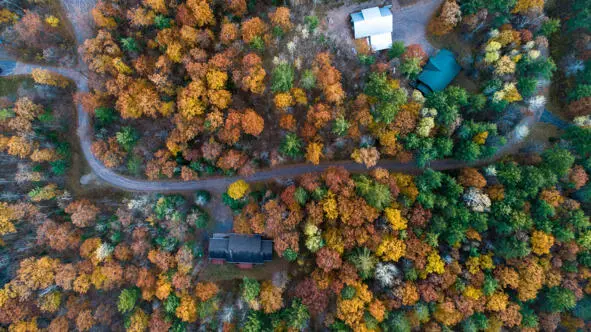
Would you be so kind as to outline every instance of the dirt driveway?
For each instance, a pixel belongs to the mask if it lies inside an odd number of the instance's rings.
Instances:
[[[421,0],[414,4],[403,6],[407,3],[397,0],[388,1],[378,0],[371,0],[366,2],[339,7],[329,11],[326,14],[326,24],[325,28],[328,35],[340,44],[346,46],[347,50],[351,50],[354,46],[353,39],[353,33],[349,15],[354,12],[359,11],[366,8],[391,4],[393,16],[393,41],[400,40],[404,41],[406,45],[413,44],[421,44],[427,53],[433,54],[435,50],[426,37],[426,29],[429,21],[434,12],[437,10],[444,0]]]
[[[432,55],[435,50],[426,37],[427,31],[427,26],[431,17],[437,10],[444,0],[429,0],[421,1],[413,5],[405,7],[400,7],[397,0],[393,0],[393,40],[403,40],[407,44],[420,44],[428,54]]]

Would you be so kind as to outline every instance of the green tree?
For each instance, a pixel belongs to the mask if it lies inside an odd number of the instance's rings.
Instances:
[[[579,84],[573,90],[568,93],[567,101],[572,102],[586,97],[590,97],[591,95],[591,84]]]
[[[375,63],[376,59],[375,57],[371,55],[359,54],[358,57],[359,60],[362,65],[370,66]]]
[[[294,133],[288,133],[284,138],[280,146],[279,151],[283,154],[293,158],[297,158],[302,156],[302,149],[303,143],[301,139]]]
[[[560,19],[547,19],[542,25],[540,32],[543,35],[549,37],[560,29],[561,24]]]
[[[404,312],[406,311],[398,310],[389,313],[387,318],[381,325],[384,332],[411,332],[411,325]]]
[[[349,122],[341,115],[339,115],[335,120],[332,131],[335,134],[339,136],[344,136],[347,132],[350,126]]]
[[[500,237],[496,242],[495,246],[496,250],[496,254],[500,257],[507,259],[520,258],[527,256],[531,251],[531,249],[527,241],[521,241],[514,237],[504,238],[506,237]]]
[[[580,157],[585,158],[591,156],[591,128],[584,128],[576,126],[569,126],[566,130],[566,132],[563,136],[564,139],[568,140],[574,150]]]
[[[158,30],[162,30],[168,28],[170,28],[172,24],[172,20],[171,19],[160,14],[158,15],[156,15],[154,19],[154,24]]]
[[[301,187],[297,187],[295,192],[294,195],[297,202],[301,205],[305,205],[309,198],[309,194],[308,193],[305,189]]]
[[[250,42],[250,46],[259,52],[263,52],[265,49],[265,43],[262,37],[260,36],[254,36]]]
[[[570,32],[580,29],[586,29],[588,30],[591,25],[591,0],[577,0],[573,2],[572,9],[572,17],[567,21],[568,29]]]
[[[139,51],[139,46],[137,42],[134,38],[131,37],[121,38],[121,44],[123,49],[128,52],[135,52]]]
[[[308,69],[303,72],[301,77],[300,80],[300,86],[304,89],[308,90],[313,89],[316,85],[316,77],[313,71]]]
[[[13,110],[5,108],[1,109],[0,110],[0,121],[4,121],[15,116],[15,114]]]
[[[577,300],[574,294],[571,290],[561,287],[552,287],[545,292],[545,296],[541,297],[542,301],[541,304],[543,308],[551,312],[562,312],[573,309],[576,305]]]
[[[174,315],[178,306],[180,305],[180,299],[174,292],[170,292],[172,293],[165,299],[164,303],[164,310],[167,314],[172,315]]]
[[[484,94],[478,93],[480,94],[474,94],[469,97],[469,102],[470,108],[469,106],[468,112],[475,113],[481,112],[484,108],[486,106],[487,100],[486,96]]]
[[[483,313],[479,313],[477,312],[472,315],[465,320],[462,324],[463,330],[465,332],[475,332],[482,331],[487,329],[489,324],[488,319]]]
[[[481,150],[480,145],[472,141],[461,140],[456,146],[455,155],[458,159],[468,161],[475,161],[480,159],[481,154]]]
[[[290,64],[286,63],[281,63],[275,67],[272,73],[271,91],[275,93],[280,92],[286,92],[290,90],[293,86],[294,76],[294,69]]]
[[[382,103],[379,103],[375,109],[374,115],[374,119],[378,122],[382,122],[388,124],[395,120],[397,114],[399,110],[399,106],[398,105],[386,102]]]
[[[298,256],[298,253],[292,249],[291,248],[287,248],[284,252],[283,254],[283,258],[289,262],[293,262],[297,260]]]
[[[421,59],[419,58],[411,58],[402,62],[401,66],[400,64],[400,69],[401,73],[405,75],[408,79],[416,79],[420,73],[422,69],[421,64]]]
[[[523,97],[525,98],[533,96],[536,92],[538,83],[537,79],[528,77],[520,77],[518,81],[517,86],[518,90]]]
[[[380,211],[390,206],[392,200],[391,193],[389,189],[386,185],[373,181],[365,175],[359,175],[353,178],[356,185],[356,189],[357,193],[367,201],[367,203]]]
[[[198,229],[202,229],[206,228],[209,222],[209,216],[207,212],[200,208],[197,207],[193,209],[192,208],[191,215],[194,220],[195,227]]]
[[[140,294],[139,290],[136,288],[129,288],[122,290],[119,296],[117,305],[119,313],[128,313],[132,311],[135,307],[135,306]]]
[[[491,12],[506,13],[507,16],[511,11],[511,9],[514,8],[517,3],[517,0],[485,0],[484,3],[486,8]]]
[[[155,204],[153,210],[157,218],[160,219],[170,218],[175,212],[179,211],[181,207],[185,204],[185,200],[183,196],[179,195],[163,195],[158,198]]]
[[[589,295],[585,295],[582,300],[579,301],[573,311],[574,316],[585,321],[591,321],[591,296]]]
[[[69,161],[66,159],[60,159],[50,162],[50,172],[56,176],[62,176],[66,173],[69,166]]]
[[[395,89],[389,84],[388,79],[386,73],[380,73],[372,72],[369,77],[368,81],[365,88],[365,93],[370,96],[377,98],[380,102],[387,102],[394,99]]]
[[[377,259],[369,249],[365,247],[360,248],[356,248],[351,254],[349,259],[352,264],[356,267],[359,275],[362,279],[367,279],[373,276],[376,264],[377,264]]]
[[[284,34],[285,36],[285,31],[279,26],[274,26],[272,30],[273,35],[278,38],[283,38]]]
[[[242,325],[241,329],[246,332],[256,332],[263,331],[263,323],[260,316],[263,314],[253,310],[249,310],[248,314],[245,321]]]
[[[306,16],[304,19],[304,21],[306,25],[310,31],[314,31],[318,26],[319,25],[319,21],[318,17],[314,15],[309,15],[311,16]]]
[[[459,113],[459,105],[454,102],[453,96],[446,91],[438,91],[432,93],[428,95],[425,103],[426,108],[433,108],[438,111],[436,119],[437,122],[447,126],[451,125],[456,119]]]
[[[142,167],[144,163],[143,159],[140,155],[136,154],[132,154],[127,163],[127,168],[130,173],[135,176],[140,176],[142,171]]]
[[[372,72],[370,76],[365,88],[365,93],[368,95],[376,98],[378,102],[373,115],[378,122],[391,123],[394,119],[399,109],[407,100],[407,94],[401,89],[396,89],[392,87],[386,74],[387,73],[378,73]]]
[[[388,52],[389,59],[398,58],[405,52],[406,48],[404,42],[405,41],[397,41],[393,42],[391,47]]]
[[[575,159],[569,151],[565,149],[558,147],[553,147],[552,149],[548,149],[542,153],[543,162],[543,166],[547,169],[551,171],[551,173],[555,174],[559,177],[563,177],[567,175],[569,170],[572,166]]]
[[[121,128],[121,130],[120,131],[116,133],[116,137],[117,141],[126,151],[130,151],[135,145],[136,144],[138,139],[139,139],[139,135],[135,129],[135,128],[128,126]]]
[[[459,107],[464,107],[469,105],[470,101],[470,95],[465,89],[455,85],[450,85],[452,86],[447,87],[445,91],[446,94],[448,98],[451,103],[458,106]]]
[[[582,202],[587,203],[591,203],[591,182],[583,187],[578,191],[577,190],[576,197]]]
[[[251,279],[246,277],[243,278],[242,287],[242,296],[247,302],[252,301],[253,301],[259,296],[260,290],[260,286],[259,282],[255,279]]]
[[[341,297],[346,300],[353,299],[356,294],[356,290],[354,287],[347,285],[341,290]]]
[[[116,120],[117,118],[117,112],[112,108],[104,107],[100,107],[94,110],[94,118],[98,123],[101,126],[105,126],[110,124]]]
[[[541,77],[548,80],[552,78],[554,70],[556,72],[556,65],[552,59],[553,58],[548,58],[540,57],[537,59],[533,60],[527,57],[517,63],[517,67],[516,71],[519,77],[525,76],[532,77]]]
[[[310,315],[307,306],[301,303],[300,299],[296,299],[292,301],[291,306],[286,309],[286,315],[288,323],[288,327],[297,331],[300,331],[305,329],[307,325],[308,320],[310,319]]]

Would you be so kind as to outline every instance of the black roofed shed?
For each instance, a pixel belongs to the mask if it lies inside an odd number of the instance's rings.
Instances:
[[[223,260],[230,263],[243,264],[260,264],[272,260],[273,254],[273,240],[265,240],[259,235],[215,233],[210,239],[209,244],[209,260]]]

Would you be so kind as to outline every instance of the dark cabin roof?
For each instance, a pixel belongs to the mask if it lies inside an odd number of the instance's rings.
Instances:
[[[416,88],[425,95],[438,91],[444,90],[453,80],[457,76],[461,69],[452,52],[445,49],[443,49],[438,52],[436,56],[430,58],[417,80]]]
[[[272,260],[273,252],[273,242],[270,240],[263,240],[260,235],[232,234],[214,234],[209,242],[209,259],[219,259],[224,260],[230,263],[247,263],[260,264]]]

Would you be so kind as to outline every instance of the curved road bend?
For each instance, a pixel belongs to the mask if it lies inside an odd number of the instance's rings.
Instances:
[[[103,165],[91,152],[92,134],[89,114],[83,110],[81,105],[77,105],[78,126],[77,131],[84,156],[96,176],[114,187],[129,191],[152,192],[171,192],[192,191],[204,189],[215,191],[224,191],[228,185],[240,178],[252,182],[259,182],[282,178],[296,177],[309,172],[321,172],[331,166],[341,166],[353,173],[366,172],[367,168],[363,165],[350,161],[339,161],[322,163],[318,165],[304,164],[283,165],[269,169],[262,169],[248,177],[211,177],[200,180],[189,181],[169,180],[150,181],[130,178],[117,173]],[[460,168],[468,166],[484,165],[500,158],[505,155],[514,151],[520,141],[515,130],[508,135],[507,142],[492,158],[471,163],[449,159],[432,161],[429,167],[435,170],[447,170]],[[51,70],[69,78],[76,83],[78,90],[84,92],[88,91],[88,80],[81,72],[73,69],[33,65],[17,63],[14,74],[30,74],[33,69],[38,68]],[[418,173],[422,170],[413,162],[403,163],[393,160],[379,160],[377,166],[396,172]],[[519,125],[530,127],[541,117],[541,111],[532,116],[524,118]]]
[[[346,161],[325,162],[318,165],[304,164],[283,165],[269,169],[263,169],[248,177],[211,177],[200,180],[189,181],[169,180],[150,181],[130,178],[117,173],[103,165],[91,152],[92,134],[89,115],[83,110],[81,105],[77,105],[78,126],[77,131],[84,156],[96,176],[114,187],[128,191],[147,192],[176,192],[202,190],[221,191],[226,190],[227,186],[238,179],[242,179],[252,182],[259,182],[282,178],[292,178],[311,172],[321,172],[332,166],[341,166],[353,173],[366,172],[367,168],[350,160]],[[492,158],[471,163],[457,160],[438,160],[431,162],[430,167],[435,170],[448,170],[471,166],[485,165],[514,151],[521,141],[516,129],[507,136],[507,144],[500,148]],[[60,74],[74,81],[79,92],[88,92],[88,78],[82,73],[87,72],[84,62],[80,61],[79,69],[35,65],[16,63],[12,74],[30,74],[33,69],[37,68],[50,70]],[[416,173],[422,170],[414,163],[403,163],[393,160],[380,160],[376,166],[398,172]],[[540,119],[543,109],[523,119],[516,127],[525,126],[530,128]],[[81,28],[75,23],[80,20],[73,20],[73,25],[78,43],[88,38],[88,29]],[[69,6],[66,2],[71,0],[62,0],[65,6]]]
[[[325,162],[318,165],[304,164],[283,165],[269,169],[263,169],[248,177],[210,177],[205,179],[192,181],[166,180],[150,181],[130,178],[117,173],[103,165],[91,152],[92,134],[89,114],[83,110],[81,105],[77,105],[78,126],[77,131],[84,156],[96,176],[114,187],[129,191],[148,192],[176,192],[202,190],[223,191],[230,184],[238,179],[242,179],[252,182],[259,182],[282,178],[296,177],[309,172],[321,172],[331,166],[341,166],[353,173],[365,172],[369,170],[363,165],[350,161]],[[514,151],[520,141],[515,130],[507,136],[507,143],[491,158],[472,163],[449,159],[432,161],[429,167],[435,170],[448,170],[470,166],[485,165]],[[88,79],[79,71],[73,69],[17,63],[13,74],[30,74],[33,69],[38,68],[51,70],[68,78],[75,82],[79,91],[88,92]],[[378,162],[377,166],[396,172],[418,173],[422,170],[413,162],[405,163],[385,159]],[[535,115],[524,118],[518,126],[525,126],[530,127],[541,118],[542,111],[538,111]]]

